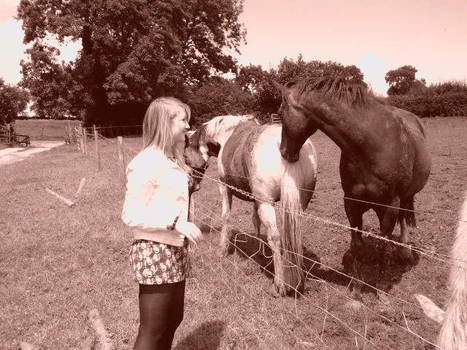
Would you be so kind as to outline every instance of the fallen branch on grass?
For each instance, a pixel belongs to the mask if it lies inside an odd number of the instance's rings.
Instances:
[[[60,200],[70,207],[74,206],[75,204],[74,202],[64,197],[53,191],[48,188],[45,188],[47,192],[53,195]]]
[[[20,342],[19,345],[21,350],[34,350],[36,349],[32,344],[25,342]]]
[[[79,186],[76,193],[75,192],[74,198],[77,199],[79,195],[85,184],[86,180],[86,179],[87,178],[83,177],[80,182]]]
[[[114,348],[111,338],[109,334],[106,330],[102,320],[97,309],[91,309],[88,314],[88,319],[92,328],[95,333],[95,337],[87,336],[81,349],[84,350],[113,350]],[[19,346],[21,350],[36,350],[37,348],[33,345],[29,343],[25,342],[19,342]]]
[[[113,350],[113,345],[110,336],[105,328],[102,320],[97,309],[92,309],[88,315],[89,320],[96,334],[97,341],[100,346],[98,349],[103,350]]]

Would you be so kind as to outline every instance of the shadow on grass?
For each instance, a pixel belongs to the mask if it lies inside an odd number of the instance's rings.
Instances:
[[[218,349],[223,332],[226,324],[222,321],[210,321],[202,324],[196,329],[181,340],[180,340],[174,348],[174,350],[187,350],[191,349],[195,350],[202,349],[209,350],[213,350]]]
[[[389,292],[394,286],[400,282],[404,274],[409,271],[419,263],[419,254],[412,250],[412,256],[411,261],[405,261],[401,260],[398,250],[391,244],[368,236],[365,240],[364,250],[358,255],[358,264],[361,276],[359,277],[367,284],[375,287],[378,283],[378,288],[382,288],[385,292]],[[238,255],[246,259],[253,260],[261,269],[268,278],[272,279],[274,275],[274,266],[272,258],[272,252],[267,243],[267,238],[262,235],[259,239],[244,234],[237,230],[233,229],[231,237],[231,244],[229,248],[229,253],[237,252]],[[321,264],[320,259],[314,252],[304,247],[304,264],[303,268],[306,273],[307,280],[322,280],[336,285],[347,286],[351,283],[351,276],[353,257],[349,249],[344,253],[342,261],[343,266],[335,267],[327,267]],[[375,289],[365,285],[362,290],[363,293],[376,293]]]

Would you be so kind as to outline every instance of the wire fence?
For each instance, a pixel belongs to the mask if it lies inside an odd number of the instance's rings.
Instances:
[[[331,321],[340,325],[350,334],[356,348],[364,349],[382,347],[392,349],[395,344],[377,342],[368,333],[368,318],[365,318],[364,324],[356,325],[344,319],[343,315],[329,309],[327,299],[337,298],[350,304],[355,301],[348,294],[351,283],[358,282],[377,293],[385,295],[390,301],[391,305],[399,305],[401,317],[397,319],[364,304],[359,305],[372,320],[376,319],[417,342],[436,348],[438,347],[429,340],[413,331],[409,326],[404,309],[408,307],[417,309],[417,305],[411,301],[391,294],[365,281],[306,255],[302,255],[306,267],[300,267],[308,280],[325,287],[327,297],[323,303],[322,298],[317,302],[307,294],[294,289],[296,309],[292,312],[288,301],[283,298],[276,299],[279,311],[295,319],[296,323],[308,334],[309,338],[303,338],[292,334],[295,344],[302,348],[335,348],[335,344],[325,342],[324,335]],[[205,259],[215,256],[218,250],[210,241],[206,250],[196,252],[196,263],[214,279],[221,281],[226,288],[252,300],[256,302],[257,296],[253,295],[244,283],[255,286],[256,290],[260,290],[264,298],[270,298],[268,291],[256,280],[247,274],[235,260],[230,258],[219,259],[216,264],[204,263]],[[123,170],[128,160],[138,153],[139,147],[104,137],[99,132],[99,127],[92,130],[84,128],[82,137],[95,142],[95,153],[89,150],[90,144],[85,146],[80,142],[81,151],[93,156],[102,172],[108,172],[109,176],[115,178],[115,173],[121,173],[122,191],[124,182]],[[269,267],[272,263],[271,256],[267,254],[268,245],[264,240],[241,229],[229,243],[235,251],[266,274],[271,274]],[[457,265],[467,266],[466,260],[454,260],[448,255],[434,252],[432,247],[417,247],[391,240],[367,230],[357,230],[365,236],[381,242],[399,247],[408,248],[425,258],[448,266]],[[216,224],[222,221],[218,205],[210,206],[202,201],[192,200],[195,223],[201,224],[211,232],[221,233]],[[312,222],[336,228],[338,234],[343,234],[347,237],[351,227],[331,219],[313,214],[309,211],[296,213],[303,219],[302,226]],[[240,335],[249,329],[256,329],[259,323],[268,326],[270,315],[258,313],[257,320],[247,320],[234,313],[235,322],[241,325],[240,329],[231,328]],[[241,190],[207,174],[203,174],[195,172],[194,176],[203,176],[203,182],[227,187],[255,201],[268,202],[268,201]],[[282,340],[272,335],[270,341],[254,332],[249,334],[256,340],[258,348],[270,349],[287,348],[288,344],[281,344]],[[321,316],[321,327],[318,329],[311,327],[299,315],[304,305],[314,308]],[[340,276],[347,281],[347,286],[343,289],[315,273],[316,267]],[[240,243],[242,239],[258,246],[257,250],[250,252],[245,251]],[[259,255],[269,260],[268,264],[261,266],[255,258]],[[278,214],[284,209],[279,202],[269,202],[274,207]],[[319,201],[313,200],[313,207],[321,205]]]

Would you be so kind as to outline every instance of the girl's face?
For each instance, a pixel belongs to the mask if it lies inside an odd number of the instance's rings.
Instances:
[[[180,143],[184,143],[185,141],[185,136],[186,132],[190,129],[190,127],[188,123],[188,118],[186,113],[184,110],[180,110],[180,112],[173,118],[172,119],[171,128],[172,126],[172,132],[174,144]]]

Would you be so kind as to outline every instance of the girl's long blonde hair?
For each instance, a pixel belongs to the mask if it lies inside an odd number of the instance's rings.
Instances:
[[[171,129],[171,125],[172,119],[181,113],[186,113],[188,120],[191,118],[191,111],[188,105],[173,97],[158,97],[149,106],[145,114],[143,125],[143,149],[153,146],[160,150],[168,157],[174,156],[181,168],[188,172],[190,170],[184,160],[183,154],[184,148],[177,149],[173,141],[173,137]]]

